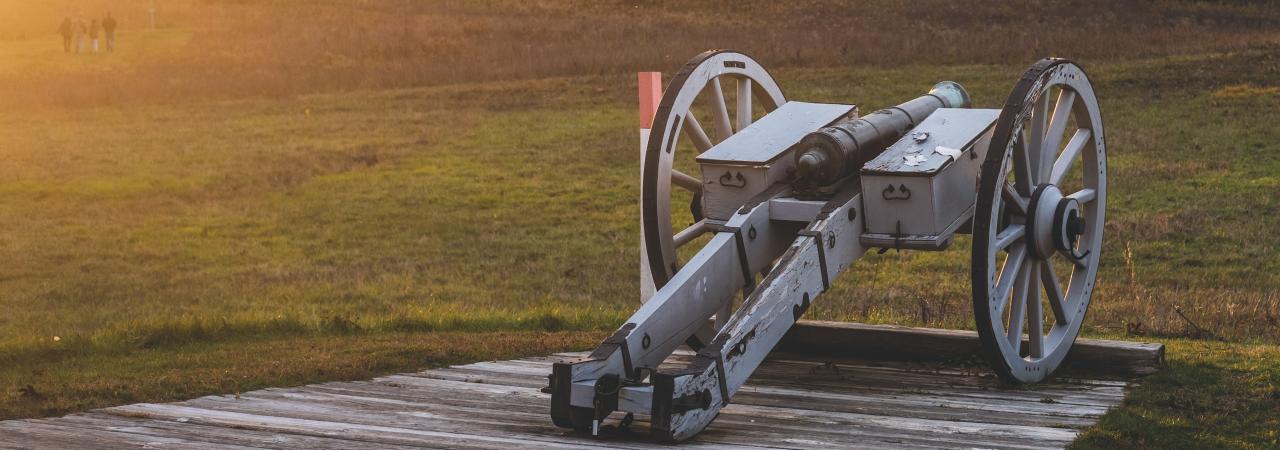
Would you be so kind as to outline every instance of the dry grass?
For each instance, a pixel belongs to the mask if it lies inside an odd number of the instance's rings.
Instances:
[[[1085,430],[1068,448],[1075,450],[1096,449],[1280,449],[1280,347],[1273,345],[1228,344],[1205,340],[1168,339],[1166,343],[1169,360],[1167,367],[1131,388],[1123,405],[1110,411],[1102,417],[1098,424]]]
[[[387,374],[473,361],[538,356],[570,349],[584,349],[603,337],[603,333],[565,332],[507,332],[503,333],[385,333],[374,336],[360,335],[319,336],[232,341],[215,344],[198,342],[139,352],[102,352],[76,353],[76,349],[65,349],[62,355],[46,355],[38,366],[28,361],[28,369],[0,369],[0,419],[47,416],[126,403],[174,401],[212,394],[239,393],[271,386],[289,386],[335,380],[359,380]],[[245,348],[252,348],[253,357],[246,357]]]
[[[74,108],[0,115],[7,164],[0,166],[0,259],[6,260],[0,357],[46,348],[55,334],[71,342],[99,340],[153,346],[255,333],[298,334],[339,331],[351,323],[360,330],[609,329],[634,309],[636,246],[631,77],[617,76],[474,84],[262,100],[107,108]],[[1263,97],[1215,97],[1216,86],[1173,74],[1188,73],[1226,85],[1264,85],[1277,71],[1275,50],[1231,55],[1090,65],[1107,108],[1113,187],[1104,259],[1088,331],[1163,336],[1194,335],[1190,321],[1228,340],[1279,340],[1277,289],[1275,218],[1275,159],[1266,157],[1278,130],[1261,126],[1277,112]],[[972,326],[965,238],[949,252],[870,255],[853,267],[809,313],[813,318],[965,328]],[[999,103],[1022,66],[969,66],[896,69],[792,69],[777,71],[793,99],[860,102],[870,108],[900,100],[944,77],[964,81],[982,107]],[[1205,116],[1235,118],[1212,127],[1200,127]]]
[[[906,99],[942,78],[963,81],[981,107],[997,107],[1028,62],[1049,53],[1084,60],[1103,100],[1110,151],[1111,189],[1104,259],[1086,334],[1215,337],[1236,341],[1280,342],[1280,158],[1275,89],[1280,78],[1279,13],[1267,4],[1152,2],[995,3],[745,4],[739,14],[675,2],[620,3],[196,1],[162,1],[161,31],[139,31],[148,1],[109,2],[126,29],[117,55],[79,58],[63,55],[52,33],[65,3],[0,1],[0,293],[0,400],[6,415],[38,415],[106,404],[402,370],[432,361],[411,359],[417,351],[447,357],[445,345],[399,344],[439,333],[493,330],[609,330],[636,308],[634,69],[673,71],[687,58],[708,47],[740,47],[767,63],[793,99],[860,103],[866,111]],[[870,255],[849,270],[806,317],[962,328],[972,327],[966,239],[947,252]],[[588,339],[574,333],[534,336],[529,351],[542,352]],[[311,339],[340,350],[309,363]],[[290,375],[256,368],[295,364],[311,372]],[[501,356],[503,348],[465,352],[454,358]],[[168,376],[160,391],[147,391],[157,367]],[[76,0],[72,7],[100,11],[108,1]],[[53,401],[23,403],[26,385]],[[326,366],[377,369],[321,371]]]
[[[739,3],[735,12],[711,4],[562,2],[302,2],[172,1],[161,4],[161,31],[140,31],[149,1],[80,1],[0,3],[0,96],[13,107],[0,120],[4,130],[5,253],[12,255],[10,301],[35,306],[0,322],[47,335],[133,332],[129,329],[171,328],[114,305],[141,305],[200,324],[210,314],[256,323],[293,311],[291,320],[311,324],[356,314],[350,305],[381,305],[363,316],[417,323],[481,294],[499,313],[545,307],[566,297],[603,298],[604,312],[567,320],[581,324],[616,316],[621,301],[605,281],[587,286],[526,275],[492,280],[512,292],[544,292],[542,299],[448,282],[475,270],[546,270],[549,248],[556,264],[608,255],[634,260],[625,246],[565,248],[556,237],[571,232],[533,228],[523,232],[544,244],[502,257],[468,254],[443,243],[457,236],[438,231],[430,238],[416,238],[411,229],[378,229],[341,217],[318,223],[319,211],[359,206],[389,224],[416,219],[424,230],[493,217],[519,218],[508,191],[468,190],[483,167],[453,156],[465,149],[490,165],[518,161],[508,182],[524,182],[541,161],[519,151],[489,151],[538,139],[545,151],[596,146],[598,159],[626,140],[608,132],[629,111],[630,89],[612,78],[639,68],[671,70],[703,47],[728,46],[747,48],[777,70],[793,97],[878,105],[904,98],[938,77],[961,78],[988,107],[998,102],[1025,61],[1054,52],[1098,64],[1114,149],[1117,200],[1107,228],[1109,258],[1100,285],[1098,329],[1160,334],[1184,334],[1192,322],[1234,338],[1276,336],[1276,304],[1269,217],[1256,211],[1280,199],[1265,151],[1273,130],[1259,127],[1274,110],[1275,47],[1280,13],[1261,4],[1113,2],[953,3]],[[855,276],[860,285],[833,293],[844,300],[813,311],[819,317],[966,327],[969,317],[961,266],[941,255],[870,258]],[[608,208],[597,220],[614,224],[601,238],[629,236],[631,192],[565,189],[581,177],[619,179],[635,161],[618,156],[600,170],[584,169],[524,184],[529,196],[559,206],[565,191]],[[78,58],[62,55],[49,26],[65,13],[95,15],[110,7],[125,25],[121,53]],[[549,89],[514,83],[371,95],[376,88],[581,74],[609,74],[552,83]],[[450,216],[391,217],[385,190],[427,188],[431,199],[401,198],[406,203],[449,202]],[[339,199],[323,188],[313,197],[290,198],[317,188],[313,181],[358,179],[374,176],[364,197]],[[510,128],[534,113],[570,121],[540,134]],[[629,273],[595,264],[591,275],[572,267],[555,268],[567,280]],[[99,313],[46,319],[60,307],[90,301]],[[884,274],[919,269],[942,274],[923,284]],[[413,253],[371,262],[360,257],[401,247],[414,242]],[[406,184],[400,162],[424,165],[411,175],[432,177]],[[432,270],[432,290],[410,287],[422,270]],[[557,153],[555,168],[573,167],[579,152]],[[305,93],[367,89],[353,96],[307,97]],[[202,100],[263,96],[285,98],[212,104]],[[515,240],[493,228],[481,236],[496,242]],[[1200,127],[1204,117],[1231,118],[1220,126]],[[400,308],[411,298],[427,298],[426,307]],[[1128,260],[1118,242],[1133,242]],[[350,243],[335,257],[332,242]],[[133,104],[130,108],[83,106]]]
[[[557,1],[284,1],[264,2],[171,0],[161,3],[160,16],[165,32],[142,32],[148,1],[81,0],[41,3],[6,0],[0,8],[0,50],[38,37],[48,53],[60,50],[52,31],[66,11],[93,16],[111,7],[122,20],[121,52],[112,58],[130,60],[128,65],[99,60],[49,66],[29,51],[0,52],[0,94],[0,104],[31,106],[172,102],[200,98],[274,97],[343,90],[392,88],[465,82],[668,70],[706,48],[742,48],[774,67],[856,67],[988,63],[1021,63],[1049,55],[1068,55],[1086,61],[1119,60],[1250,48],[1280,42],[1280,11],[1263,3],[1150,2],[1146,1],[996,2],[807,1],[803,2]],[[162,48],[147,45],[150,39],[180,40],[182,45]]]

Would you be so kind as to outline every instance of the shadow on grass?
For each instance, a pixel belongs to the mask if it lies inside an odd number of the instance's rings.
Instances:
[[[626,318],[625,313],[604,310],[566,311],[558,309],[535,309],[518,312],[501,310],[419,315],[402,315],[371,321],[348,315],[328,315],[312,321],[295,317],[276,317],[263,320],[193,319],[182,321],[149,322],[129,324],[96,335],[63,337],[56,341],[31,342],[0,348],[0,365],[26,365],[55,362],[64,359],[115,354],[119,355],[145,350],[173,348],[189,344],[205,344],[221,342],[250,342],[254,340],[315,337],[370,336],[392,333],[485,332],[530,332],[607,331],[619,326]]]
[[[51,356],[49,360],[28,360],[15,364],[0,363],[0,420],[52,416],[129,403],[178,401],[211,394],[237,394],[267,387],[283,387],[331,381],[361,380],[389,374],[469,362],[545,355],[560,351],[586,349],[607,334],[595,331],[543,332],[539,331],[457,332],[400,332],[367,330],[351,334],[242,337],[181,344],[170,342],[158,347],[113,353],[86,351]]]
[[[1277,348],[1264,345],[1241,351],[1234,347],[1201,341],[1183,341],[1171,345],[1171,360],[1165,369],[1140,381],[1130,392],[1122,406],[1105,414],[1096,426],[1084,431],[1070,447],[1074,449],[1102,449],[1151,448],[1166,449],[1189,448],[1280,448],[1280,362],[1275,359]]]

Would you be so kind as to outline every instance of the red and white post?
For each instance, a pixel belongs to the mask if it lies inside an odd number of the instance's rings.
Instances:
[[[641,166],[641,183],[643,183],[644,157],[655,113],[662,96],[662,72],[638,72],[640,157]],[[650,272],[644,237],[643,222],[641,220],[640,239],[640,298],[643,303],[655,294],[656,288]]]

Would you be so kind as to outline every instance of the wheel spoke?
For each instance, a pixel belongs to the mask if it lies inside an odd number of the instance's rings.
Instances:
[[[733,134],[729,114],[727,110],[726,103],[719,78],[712,78],[708,87],[711,91],[711,100],[713,112],[713,117],[717,134],[717,142],[722,142]]]
[[[699,152],[704,152],[712,147],[712,143],[702,127],[693,114],[686,114],[683,120],[684,124],[683,128],[686,134],[691,140]]]
[[[1096,199],[1096,191],[1091,188],[1086,188],[1066,196],[1074,199],[1082,204],[1086,204],[1091,202]]]
[[[1057,185],[1061,183],[1062,180],[1073,165],[1075,160],[1092,137],[1092,132],[1088,129],[1081,128],[1077,130],[1069,141],[1061,154],[1053,165],[1049,183]]]
[[[705,219],[699,221],[675,234],[673,238],[674,246],[678,248],[686,244],[696,238],[709,231],[710,229]]]
[[[1022,330],[1025,323],[1026,301],[1025,302],[1028,280],[1028,266],[1031,264],[1025,264],[1018,269],[1013,296],[1010,300],[1010,314],[1009,325],[1006,331],[1006,339],[1014,348],[1015,353],[1020,353]]]
[[[1042,262],[1038,260],[1032,260],[1027,269],[1028,286],[1026,292],[1025,300],[1027,304],[1027,313],[1028,323],[1027,330],[1029,341],[1029,356],[1036,358],[1043,357],[1043,307],[1040,296],[1041,280],[1038,275],[1040,266]]]
[[[1003,249],[1007,247],[1017,240],[1022,238],[1025,233],[1025,226],[1020,224],[1010,224],[1008,227],[998,233],[996,237],[995,246],[996,249]]]
[[[1004,265],[1000,272],[995,296],[997,303],[995,306],[996,317],[1002,317],[1007,306],[1013,289],[1018,279],[1025,261],[1027,249],[1025,245],[1020,245],[1010,250],[1007,257]]]
[[[1028,144],[1026,141],[1025,134],[1019,133],[1013,151],[1012,165],[1013,170],[1014,184],[1017,194],[1021,197],[1030,198],[1034,185],[1031,178],[1030,163],[1028,159]]]
[[[742,77],[737,80],[736,114],[735,115],[737,130],[740,131],[748,126],[752,123],[752,82],[750,78]]]
[[[1063,135],[1070,118],[1076,95],[1074,91],[1067,89],[1062,89],[1053,110],[1045,137],[1040,168],[1040,180],[1050,179],[1051,167],[1056,167],[1056,162],[1051,166],[1049,162],[1054,161],[1062,141]],[[1048,182],[1052,184],[1053,180]]]
[[[1035,101],[1027,132],[1026,146],[1027,160],[1030,171],[1029,181],[1033,186],[1039,184],[1042,179],[1040,175],[1042,171],[1043,161],[1046,125],[1048,112],[1048,90]]]
[[[1057,325],[1065,325],[1069,324],[1070,320],[1066,313],[1066,303],[1055,268],[1051,261],[1046,261],[1042,266],[1040,271],[1041,281],[1044,286],[1050,305],[1056,319]]]
[[[1029,200],[1017,194],[1011,185],[1005,183],[1002,194],[1003,200],[1008,204],[1015,207],[1017,213],[1023,216],[1027,214]]]
[[[702,192],[703,188],[701,181],[698,179],[674,169],[672,169],[672,183],[691,192],[698,193]]]

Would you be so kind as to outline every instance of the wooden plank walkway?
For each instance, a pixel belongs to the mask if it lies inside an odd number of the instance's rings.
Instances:
[[[208,396],[178,403],[125,405],[61,417],[0,422],[0,449],[198,448],[365,449],[444,448],[668,448],[647,440],[647,419],[639,416],[631,428],[634,434],[598,439],[553,427],[549,417],[549,395],[540,392],[554,359],[583,355],[568,353],[544,357],[478,363],[352,382],[335,382],[290,388],[272,388],[236,395]],[[708,430],[683,446],[695,448],[1049,448],[1066,446],[1079,431],[1124,399],[1127,381],[1067,378],[1029,388],[1005,388],[981,369],[778,353],[765,363]],[[676,363],[689,357],[680,353],[667,362]]]

